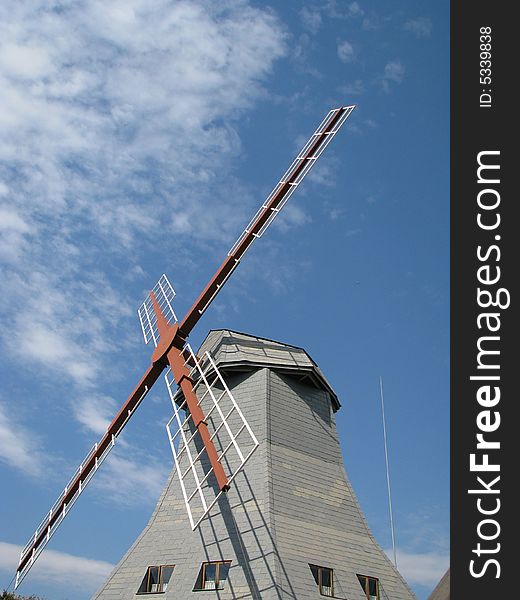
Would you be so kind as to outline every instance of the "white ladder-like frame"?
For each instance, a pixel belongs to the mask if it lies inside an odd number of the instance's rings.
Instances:
[[[206,419],[212,418],[219,421],[210,439],[217,441],[219,432],[224,428],[230,440],[219,454],[219,461],[225,458],[229,451],[234,451],[239,460],[238,466],[227,476],[230,484],[242,469],[258,446],[259,442],[249,425],[209,352],[205,353],[202,359],[196,357],[188,343],[185,347],[188,355],[186,364],[193,365],[192,376],[195,380],[194,391],[199,390],[199,405],[206,400],[210,400],[211,407],[205,414]],[[208,500],[203,489],[210,490],[211,486],[207,482],[214,469],[208,465],[203,476],[200,476],[201,461],[205,451],[204,447],[200,450],[195,446],[198,430],[193,427],[191,415],[181,415],[187,408],[186,400],[176,397],[176,385],[170,370],[164,375],[174,411],[173,415],[166,426],[176,469],[191,526],[193,531],[207,515],[223,492],[220,491]],[[240,448],[237,438],[245,432],[250,446],[244,451]],[[236,432],[232,432],[229,421],[232,414],[238,419],[239,427]],[[196,488],[192,491],[186,489],[185,478],[192,475]],[[231,402],[231,409],[224,414],[220,405],[224,397]],[[196,518],[193,508],[194,503],[199,503],[203,513]],[[187,467],[182,467],[181,458],[188,463]],[[217,384],[220,389],[215,394]]]
[[[56,531],[90,481],[115,445],[116,439],[119,434],[130,418],[135,410],[131,412],[129,411],[124,421],[116,434],[112,435],[110,443],[100,456],[95,459],[95,467],[87,473],[84,479],[80,478],[85,466],[97,451],[99,444],[95,443],[90,450],[87,455],[68,482],[64,489],[22,550],[20,557],[20,563],[25,559],[31,547],[33,548],[30,559],[21,571],[17,571],[15,583],[15,590],[20,584]],[[57,509],[73,484],[77,482],[79,477],[79,483],[78,488],[74,495],[68,503],[64,505],[58,517],[53,521]],[[136,408],[148,393],[149,389],[147,387],[139,400]],[[44,531],[45,535],[37,546],[33,546]]]
[[[260,207],[243,232],[229,251],[227,256],[233,256],[243,241],[248,235],[264,210],[269,207],[271,201],[287,183],[291,186],[280,204],[273,208],[271,214],[266,222],[258,232],[252,235],[256,238],[260,238],[265,232],[282,209],[290,197],[316,162],[317,160],[355,108],[355,104],[343,108],[332,109],[327,115],[299,153],[273,190]],[[323,135],[327,135],[326,139],[311,156],[307,155],[318,138]],[[332,122],[338,113],[342,109],[346,110],[329,131],[325,131]],[[292,182],[293,176],[298,170],[304,160],[305,165]]]
[[[159,279],[152,291],[168,323],[179,321],[173,308],[172,302],[176,294],[166,275],[164,273]],[[149,294],[138,310],[138,314],[145,343],[148,344],[151,340],[157,348],[159,338],[159,334],[157,326],[157,320],[153,306],[151,294]]]

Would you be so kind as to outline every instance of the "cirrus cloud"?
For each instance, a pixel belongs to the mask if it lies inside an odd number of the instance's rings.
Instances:
[[[128,298],[129,281],[143,276],[142,263],[158,248],[180,249],[187,240],[208,251],[214,242],[230,241],[251,211],[248,193],[232,173],[241,148],[237,120],[267,96],[264,85],[276,62],[286,54],[286,32],[272,10],[251,5],[247,0],[227,0],[217,3],[206,0],[159,0],[151,4],[142,0],[65,2],[37,0],[22,3],[8,0],[0,4],[0,232],[0,267],[5,285],[0,300],[4,377],[36,378],[53,387],[44,399],[49,411],[62,410],[54,395],[64,396],[80,429],[101,434],[115,405],[103,385],[129,371],[124,351],[137,341],[137,333],[128,326],[136,298]],[[31,475],[29,432],[13,446],[6,414],[1,414],[0,428],[4,462]],[[118,463],[136,481],[142,472],[155,480],[154,494],[163,480],[164,469],[149,467],[150,458],[141,456],[134,462]]]
[[[342,40],[344,41],[339,42],[337,48],[337,53],[339,58],[343,63],[347,63],[351,62],[354,58],[354,49],[351,43],[346,40]]]
[[[112,570],[114,565],[105,561],[97,560],[52,550],[45,550],[31,572],[31,576],[36,581],[59,584],[78,590],[90,589],[94,592],[96,587],[100,585]],[[11,543],[0,541],[0,571],[12,573],[17,568],[22,547]]]
[[[232,174],[232,165],[242,145],[235,127],[238,117],[266,95],[262,86],[277,60],[285,54],[285,31],[272,11],[251,6],[246,0],[229,0],[216,4],[207,0],[160,0],[152,5],[142,0],[87,1],[65,3],[39,0],[23,3],[10,0],[0,5],[0,127],[0,267],[8,285],[0,300],[0,320],[7,335],[2,340],[11,360],[30,360],[50,376],[58,372],[80,389],[101,393],[103,366],[113,349],[110,339],[125,344],[124,320],[133,310],[118,285],[127,273],[143,272],[139,264],[152,245],[179,244],[188,237],[208,243],[227,239],[250,209],[246,194]],[[80,421],[101,424],[107,415],[96,415],[96,402],[87,410],[72,411]],[[224,209],[220,200],[232,188],[238,192]]]

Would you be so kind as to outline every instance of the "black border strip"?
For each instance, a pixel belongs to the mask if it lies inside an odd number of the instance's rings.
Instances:
[[[512,183],[516,178],[512,137],[516,121],[513,116],[514,87],[518,87],[516,61],[519,54],[513,30],[517,29],[510,2],[452,1],[451,10],[451,303],[451,468],[451,598],[472,600],[517,597],[519,587],[512,577],[517,568],[511,569],[514,548],[513,527],[518,518],[513,512],[519,504],[512,489],[518,470],[513,466],[518,450],[514,445],[515,409],[519,398],[515,376],[515,335],[518,331],[513,321],[516,304],[518,234],[514,213],[520,201]],[[470,470],[471,454],[477,465],[486,463],[499,467],[500,471]],[[499,442],[500,448],[477,448],[477,433],[488,443]],[[478,177],[479,155],[480,162],[499,165],[499,169],[482,169]],[[485,379],[471,380],[472,376],[484,377],[499,376],[499,380]],[[490,299],[497,300],[498,306],[484,306]],[[485,352],[478,359],[479,345]],[[495,318],[481,316],[494,312]],[[500,387],[500,401],[495,400]]]

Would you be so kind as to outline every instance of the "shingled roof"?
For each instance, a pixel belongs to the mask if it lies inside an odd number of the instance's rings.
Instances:
[[[242,368],[246,366],[261,368],[267,366],[288,373],[306,373],[316,386],[330,393],[334,411],[338,410],[341,405],[334,390],[315,362],[304,349],[293,345],[226,329],[210,330],[199,350],[199,354],[209,350],[219,367],[224,369],[237,368]]]

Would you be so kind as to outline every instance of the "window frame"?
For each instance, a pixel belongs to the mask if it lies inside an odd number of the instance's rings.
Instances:
[[[193,591],[219,591],[224,589],[224,585],[219,585],[221,584],[220,573],[220,569],[221,565],[228,565],[228,570],[233,561],[229,560],[219,560],[217,561],[207,561],[202,563],[195,584]],[[215,565],[215,588],[205,588],[206,578],[205,576],[206,572],[206,567],[209,565]],[[196,587],[199,580],[200,578],[200,587]],[[224,583],[227,579],[227,576],[224,581]]]
[[[163,588],[164,584],[163,577],[163,569],[168,568],[172,568],[172,576],[176,565],[174,564],[167,564],[165,565],[154,565],[148,566],[145,576],[140,584],[139,588],[140,590],[142,586],[145,578],[146,578],[146,590],[147,590],[151,587],[150,582],[150,576],[152,569],[158,569],[158,585],[162,588],[157,591],[140,591],[138,590],[136,594],[138,595],[161,594],[165,593],[167,590]],[[170,580],[165,584],[168,585]]]
[[[310,568],[312,573],[313,566],[317,571],[318,579],[317,583],[320,595],[327,597],[334,597],[334,572],[333,568],[329,567],[320,566],[315,564],[309,563]],[[323,593],[322,577],[322,573],[324,570],[330,572],[330,584],[331,582],[330,588],[331,592],[330,595]],[[313,572],[313,576],[316,582],[316,579]]]
[[[359,582],[366,596],[367,600],[370,600],[372,597],[369,590],[369,584],[371,580],[376,581],[376,600],[380,600],[380,583],[379,578],[362,574],[356,574]],[[366,579],[364,587],[361,582],[360,577]]]

